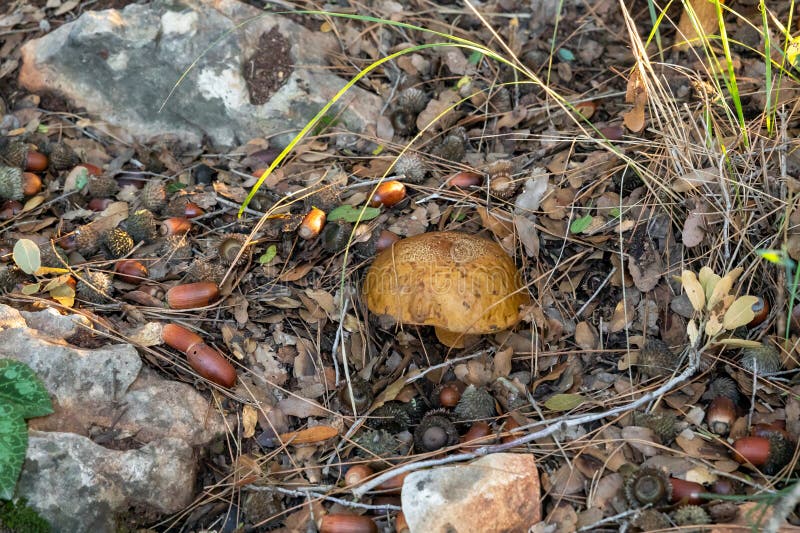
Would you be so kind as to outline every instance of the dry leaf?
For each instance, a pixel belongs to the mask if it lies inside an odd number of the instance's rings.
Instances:
[[[676,51],[685,50],[691,45],[697,46],[702,44],[701,38],[698,34],[695,26],[695,22],[703,35],[714,34],[719,28],[715,3],[709,0],[691,0],[685,6],[678,24],[678,30],[675,37],[676,41],[674,47]],[[694,16],[690,15],[689,8],[694,12]],[[724,5],[724,0],[719,2]]]
[[[711,188],[717,184],[718,171],[712,167],[705,169],[695,169],[675,179],[672,185],[672,189],[676,192],[683,193],[697,189]]]
[[[710,296],[708,295],[706,307],[708,310],[712,310],[727,296],[728,296],[735,282],[743,271],[742,267],[737,267],[737,268],[727,273],[716,283]]]
[[[509,221],[494,214],[484,207],[480,206],[475,208],[480,217],[484,226],[491,231],[494,235],[500,239],[503,239],[510,235],[513,231],[513,224]],[[499,213],[502,212],[499,210],[493,210]]]
[[[255,429],[258,418],[258,412],[254,407],[248,404],[244,404],[242,412],[243,436],[245,438],[252,438],[255,434]]]
[[[613,333],[621,331],[627,327],[635,319],[635,310],[632,303],[628,303],[627,310],[624,301],[619,301],[616,306],[609,325],[609,332]]]
[[[733,302],[727,310],[723,319],[723,327],[727,330],[733,330],[741,326],[744,326],[751,322],[755,317],[753,310],[753,306],[759,301],[758,297],[749,295],[745,295],[740,297]]]
[[[706,323],[705,332],[707,336],[712,337],[718,334],[723,328],[722,324],[719,320],[719,316],[713,313]]]
[[[682,232],[682,242],[688,248],[694,247],[702,243],[706,233],[706,221],[705,216],[706,208],[702,202],[698,202],[696,208],[691,210],[684,221]]]
[[[721,277],[713,272],[709,267],[705,266],[699,270],[698,278],[705,292],[706,300],[710,297],[716,285],[720,281]]]
[[[599,335],[595,327],[590,322],[582,321],[576,325],[575,334],[575,341],[578,346],[584,350],[594,350],[598,348],[599,339]]]
[[[493,359],[493,380],[502,377],[508,377],[511,371],[511,365],[514,351],[512,347],[509,347],[496,353]]]
[[[623,121],[625,126],[630,130],[634,132],[639,132],[643,130],[646,124],[645,115],[645,106],[647,102],[647,95],[646,88],[643,81],[640,70],[637,66],[632,72],[627,84],[625,102],[633,104],[633,108],[627,112],[623,114]]]
[[[287,271],[280,275],[277,279],[280,281],[288,281],[288,282],[300,280],[308,274],[315,265],[312,263],[303,263]]]
[[[286,433],[279,435],[281,442],[288,444],[305,444],[321,442],[339,435],[339,431],[335,427],[324,425],[320,425],[298,431]]]
[[[705,302],[705,294],[701,285],[694,272],[687,270],[683,270],[681,277],[682,285],[686,294],[690,301],[694,310],[699,312],[704,308]]]

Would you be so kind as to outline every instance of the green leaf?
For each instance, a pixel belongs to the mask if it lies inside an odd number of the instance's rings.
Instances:
[[[485,57],[483,53],[477,51],[473,51],[469,56],[468,59],[468,63],[472,65],[478,65],[483,57]]]
[[[555,394],[544,403],[545,407],[552,411],[569,411],[581,405],[586,400],[579,394]]]
[[[591,224],[593,219],[591,215],[588,214],[584,216],[573,221],[570,226],[570,232],[574,234],[578,234],[586,230]]]
[[[259,257],[258,262],[261,264],[267,264],[275,258],[277,254],[277,247],[274,243],[267,248],[264,254]]]
[[[187,184],[182,183],[178,182],[171,182],[166,185],[165,189],[168,194],[173,194],[187,187]]]
[[[20,269],[27,274],[34,274],[41,266],[41,253],[39,247],[32,241],[28,239],[21,239],[15,243],[13,250],[13,260]]]
[[[14,405],[19,415],[24,418],[29,418],[47,415],[53,412],[50,396],[43,383],[29,367],[23,363],[10,359],[0,359],[0,405]]]
[[[88,185],[89,177],[88,170],[84,167],[79,167],[77,175],[75,181],[75,185],[76,189],[80,191],[84,189]]]
[[[557,52],[558,58],[562,61],[568,62],[572,62],[576,60],[574,53],[570,50],[566,48],[559,48]]]
[[[613,207],[609,212],[610,217],[615,218],[619,218],[621,214],[621,210],[617,207]]]
[[[327,216],[327,221],[334,221],[343,220],[347,222],[354,223],[358,221],[362,208],[348,205],[342,205],[332,210]],[[366,207],[364,210],[363,216],[359,219],[362,221],[367,221],[376,218],[380,213],[380,208]]]
[[[27,427],[25,421],[13,405],[0,402],[0,500],[9,500],[13,497],[17,481],[25,458],[28,441]]]

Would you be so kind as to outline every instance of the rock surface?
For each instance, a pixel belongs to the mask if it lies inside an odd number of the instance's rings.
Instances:
[[[22,313],[8,306],[0,305],[0,358],[11,358],[28,364],[42,380],[53,398],[55,413],[49,416],[30,420],[31,435],[29,448],[16,493],[25,498],[59,531],[115,531],[115,516],[133,507],[162,513],[179,511],[189,503],[194,493],[196,462],[194,447],[207,444],[226,429],[222,418],[197,391],[188,384],[167,380],[142,365],[139,355],[131,345],[121,344],[90,350],[76,348],[63,340],[75,332],[75,325],[82,317],[62,316],[52,310]]]
[[[309,30],[284,17],[271,15],[235,0],[156,0],[147,4],[131,4],[121,10],[87,11],[80,18],[24,45],[19,82],[33,92],[56,92],[94,117],[118,127],[130,135],[129,139],[144,143],[162,140],[199,144],[206,138],[218,146],[234,146],[255,137],[274,137],[275,143],[285,145],[304,124],[345,85],[345,80],[329,74],[324,56],[337,48],[333,35]],[[357,102],[338,117],[343,127],[352,132],[374,131],[382,99],[362,89],[352,87],[342,102]]]
[[[540,485],[533,454],[493,454],[464,465],[435,468],[410,474],[405,478],[401,494],[403,511],[411,532],[450,533],[477,531],[488,532],[499,531],[525,531],[541,520]]]

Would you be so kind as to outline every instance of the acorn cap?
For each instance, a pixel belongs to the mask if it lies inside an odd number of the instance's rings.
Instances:
[[[353,224],[340,220],[327,223],[322,232],[322,243],[325,250],[332,253],[337,253],[343,251],[349,241],[353,228]]]
[[[770,443],[770,449],[767,461],[762,468],[763,472],[768,475],[774,475],[781,471],[793,458],[795,447],[794,443],[787,439],[780,432],[772,432],[767,437]]]
[[[649,531],[665,530],[669,529],[672,525],[667,515],[654,509],[645,509],[635,518],[633,524],[639,529],[646,532]]]
[[[99,304],[108,302],[113,291],[113,287],[109,276],[101,272],[93,271],[89,271],[82,276],[77,283],[76,290],[77,296],[82,299],[90,302]]]
[[[646,427],[652,430],[659,438],[662,444],[668,444],[672,442],[679,432],[677,426],[678,421],[676,416],[671,413],[647,413],[633,412],[633,425],[637,426]]]
[[[495,401],[492,395],[483,387],[479,388],[471,384],[464,390],[458,403],[453,411],[459,421],[477,420],[481,420],[493,417],[496,413],[495,406]]]
[[[103,244],[108,253],[111,258],[120,258],[130,253],[134,246],[134,242],[130,234],[117,226],[106,231],[103,236]]]
[[[396,107],[410,113],[418,114],[425,109],[429,100],[423,91],[417,88],[412,87],[405,89],[398,95]]]
[[[398,448],[399,442],[393,434],[383,429],[374,430],[370,429],[366,429],[359,432],[353,439],[354,443],[358,446],[358,454],[363,457],[382,457],[394,455]]]
[[[315,191],[312,195],[305,199],[305,204],[306,210],[316,207],[326,212],[328,212],[341,204],[341,194],[337,187],[330,185],[328,186],[324,186]]]
[[[353,404],[358,414],[363,414],[371,407],[374,397],[372,391],[371,385],[364,380],[359,378],[352,378],[349,387],[346,382],[339,391],[338,396],[342,409],[348,413],[353,414]],[[352,388],[352,396],[351,393],[351,386]]]
[[[459,440],[458,432],[455,426],[448,416],[443,411],[432,411],[424,416],[420,423],[415,430],[414,437],[415,448],[418,453],[430,452],[456,444]]]
[[[633,507],[641,507],[650,504],[657,505],[661,503],[665,503],[670,500],[672,492],[672,486],[668,474],[664,471],[660,469],[648,467],[643,467],[630,475],[626,481],[625,486],[625,494],[629,504]]]
[[[747,370],[753,372],[757,371],[759,375],[766,375],[776,373],[782,369],[782,363],[780,354],[775,347],[770,344],[762,344],[762,346],[742,349],[740,365]]]
[[[141,193],[141,198],[142,206],[147,209],[154,212],[159,212],[166,204],[167,196],[165,187],[162,181],[158,180],[146,182]]]
[[[703,525],[711,523],[711,519],[708,513],[703,508],[696,505],[687,505],[679,508],[673,513],[672,517],[678,526]]]
[[[48,156],[50,165],[53,170],[66,170],[71,169],[80,163],[80,159],[76,152],[68,145],[63,142],[54,142],[46,144],[43,152]]]
[[[173,235],[165,238],[159,252],[162,256],[166,256],[169,261],[176,262],[187,260],[192,257],[192,248],[188,239],[183,235]]]
[[[467,138],[466,133],[463,127],[457,127],[445,136],[441,143],[432,150],[431,154],[440,158],[457,163],[462,161],[466,154]]]
[[[30,148],[27,142],[17,139],[12,140],[5,146],[0,154],[0,158],[8,164],[13,167],[23,168],[27,162],[27,155]]]
[[[119,189],[117,181],[112,177],[105,174],[98,176],[90,175],[87,185],[87,189],[91,197],[96,198],[107,198],[112,197],[117,193]]]
[[[19,168],[7,166],[0,166],[0,198],[3,198],[11,200],[19,200],[23,198],[23,183],[22,170]]]
[[[188,281],[195,282],[214,282],[218,284],[221,282],[227,270],[218,262],[209,260],[202,258],[195,258],[190,264],[186,273]]]
[[[531,301],[514,262],[497,243],[468,234],[457,232],[429,232],[396,242],[377,256],[366,275],[363,290],[369,310],[378,315],[389,315],[400,323],[435,326],[439,341],[448,346],[463,346],[463,336],[497,332],[515,325],[519,319],[519,307]]]
[[[514,166],[512,162],[508,160],[500,160],[493,163],[487,168],[486,172],[488,176],[490,193],[501,199],[505,199],[509,198],[515,193],[519,186],[519,182],[513,179],[512,175],[514,171]]]
[[[397,401],[389,401],[372,412],[368,424],[376,428],[385,429],[394,433],[398,433],[408,429],[412,422],[411,417],[406,408],[404,403]]]
[[[248,235],[239,233],[231,233],[225,235],[220,238],[217,247],[218,253],[223,263],[227,265],[233,264],[244,244],[248,240]],[[247,264],[251,248],[248,247],[241,255],[236,263],[239,267]]]
[[[701,398],[711,400],[718,397],[725,397],[731,400],[734,404],[738,404],[740,402],[741,396],[738,386],[735,380],[727,376],[718,376],[710,383],[708,388]]]
[[[135,243],[141,242],[150,243],[155,241],[159,234],[156,220],[154,214],[150,211],[146,209],[138,209],[125,220],[125,229],[131,237]]]
[[[647,340],[640,350],[637,366],[639,367],[642,374],[648,377],[664,377],[672,375],[678,366],[679,360],[666,343],[658,339],[650,339]]]
[[[62,248],[57,245],[53,245],[49,242],[39,245],[41,262],[41,266],[55,268],[64,268],[64,266],[69,264],[68,257]]]
[[[98,251],[100,244],[100,236],[97,230],[92,226],[87,224],[79,227],[75,230],[75,245],[76,249],[81,255],[88,256],[92,255]]]
[[[394,173],[398,175],[403,176],[405,181],[411,183],[421,183],[424,179],[427,172],[426,166],[422,159],[419,155],[411,153],[405,153],[397,159],[394,168]]]

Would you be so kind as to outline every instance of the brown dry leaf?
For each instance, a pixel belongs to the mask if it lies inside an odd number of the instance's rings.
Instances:
[[[15,226],[17,230],[23,233],[36,233],[58,221],[59,219],[55,217],[46,217],[42,218],[36,217],[31,220],[20,222]]]
[[[339,433],[338,429],[332,426],[322,425],[308,428],[303,430],[286,433],[279,435],[281,442],[288,444],[307,444],[325,441],[338,435]]]
[[[646,124],[645,113],[645,107],[648,99],[646,90],[640,70],[637,66],[632,72],[627,84],[627,88],[625,102],[633,104],[633,108],[627,112],[623,114],[623,121],[625,126],[630,130],[634,132],[639,132],[643,130]]]
[[[523,107],[519,107],[510,111],[503,113],[497,121],[495,126],[498,131],[502,128],[514,128],[521,122],[527,118],[527,110]]]
[[[695,169],[675,179],[672,185],[672,189],[676,192],[683,193],[698,189],[709,189],[716,188],[718,176],[718,171],[712,167],[704,169]]]
[[[277,279],[280,281],[285,281],[290,282],[299,280],[306,276],[311,270],[315,265],[312,263],[303,263],[287,271],[280,275]]]
[[[658,284],[661,278],[663,270],[660,260],[657,256],[651,256],[648,254],[641,257],[638,261],[632,258],[628,262],[628,269],[635,286],[644,293],[653,290]],[[648,262],[648,258],[653,259]]]
[[[702,243],[706,233],[706,219],[705,214],[708,208],[703,201],[697,201],[694,208],[690,210],[684,222],[682,230],[682,242],[686,247],[691,248],[696,246]]]
[[[500,210],[495,208],[491,211],[484,207],[480,206],[475,208],[480,217],[484,226],[491,231],[494,235],[500,239],[504,239],[513,233],[513,225],[510,221],[495,214],[496,213],[504,213]]]
[[[496,353],[493,359],[493,379],[497,379],[501,377],[508,377],[511,371],[511,365],[514,351],[512,347],[509,347]]]
[[[537,257],[539,254],[539,245],[540,245],[538,233],[535,224],[535,217],[527,217],[519,215],[514,215],[513,219],[517,235],[525,250],[526,254],[530,257]]]
[[[600,479],[592,493],[591,506],[610,511],[612,502],[623,493],[624,477],[620,474],[616,473],[612,473]]]
[[[245,438],[252,438],[255,434],[255,430],[258,419],[258,412],[254,407],[246,403],[243,407],[242,414],[243,436]]]
[[[713,34],[719,28],[715,3],[708,0],[691,0],[685,6],[678,24],[678,30],[675,37],[676,41],[674,47],[678,51],[687,49],[691,45],[698,45],[702,44],[701,38],[698,34],[695,28],[695,22],[703,35]],[[694,14],[694,18],[689,11],[690,7]],[[724,0],[721,0],[720,4],[724,4]]]
[[[455,113],[452,108],[460,99],[458,92],[451,90],[444,90],[435,98],[429,101],[426,107],[418,116],[416,122],[417,127],[420,131],[440,129],[445,130],[453,124],[455,117]]]
[[[626,309],[625,301],[619,301],[615,307],[615,309],[608,327],[610,332],[613,333],[621,331],[631,324],[635,317],[635,309],[633,304],[629,302]]]
[[[691,304],[694,310],[699,312],[704,308],[705,302],[705,295],[702,286],[693,271],[685,270],[682,272],[681,279],[682,285]]]
[[[578,346],[584,350],[593,350],[597,349],[599,341],[599,335],[595,327],[588,322],[582,321],[576,325],[575,334],[575,341]]]
[[[658,440],[652,429],[638,426],[625,426],[621,432],[621,437],[627,444],[647,457],[651,457],[660,453],[657,444]]]
[[[283,413],[289,416],[294,416],[299,418],[318,417],[326,416],[328,412],[325,408],[315,401],[294,396],[289,396],[279,402],[278,406]]]

